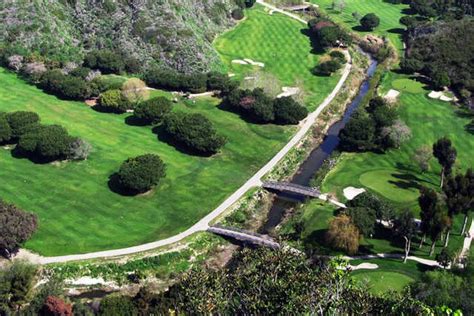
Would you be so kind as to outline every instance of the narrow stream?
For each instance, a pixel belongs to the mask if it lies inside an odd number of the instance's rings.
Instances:
[[[331,154],[335,150],[339,143],[339,139],[338,135],[359,105],[369,89],[369,82],[375,71],[377,66],[377,61],[370,57],[370,64],[366,73],[366,78],[361,85],[359,92],[347,108],[341,120],[333,124],[328,130],[322,144],[313,150],[305,161],[300,166],[297,172],[290,181],[293,183],[308,186],[313,176],[323,163]],[[275,198],[266,222],[261,228],[259,232],[263,234],[267,234],[281,222],[286,211],[297,203],[302,201],[302,197],[289,193],[280,192]]]

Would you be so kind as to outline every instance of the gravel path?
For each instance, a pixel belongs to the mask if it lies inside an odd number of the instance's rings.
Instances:
[[[40,264],[58,263],[81,260],[116,257],[147,251],[178,242],[198,232],[206,231],[212,221],[223,213],[231,206],[235,203],[247,192],[252,188],[262,186],[261,178],[275,167],[280,161],[296,144],[300,142],[313,125],[320,114],[330,103],[341,89],[347,78],[351,69],[351,63],[347,63],[343,70],[341,78],[333,90],[318,107],[315,111],[309,114],[302,122],[300,129],[282,149],[264,166],[214,210],[188,229],[178,234],[168,238],[153,242],[132,247],[81,254],[52,257],[44,257],[38,256],[35,261]],[[258,3],[292,18],[306,24],[305,20],[295,15],[277,8],[260,0],[257,0]]]

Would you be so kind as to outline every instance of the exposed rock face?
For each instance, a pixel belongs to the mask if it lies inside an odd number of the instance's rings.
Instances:
[[[104,0],[86,0],[18,1],[9,0],[0,2],[0,41],[10,45],[25,48],[30,52],[35,52],[55,60],[81,62],[85,52],[92,49],[115,49],[129,56],[135,57],[143,64],[155,61],[165,66],[184,72],[191,72],[216,68],[220,61],[211,44],[215,36],[231,25],[230,12],[233,7],[233,0],[136,0],[124,1]]]
[[[384,46],[384,40],[378,37],[369,34],[364,37],[361,42],[360,45],[364,50],[370,53],[375,54]]]

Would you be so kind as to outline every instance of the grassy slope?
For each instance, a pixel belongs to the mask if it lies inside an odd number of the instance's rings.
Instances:
[[[339,76],[323,77],[311,75],[311,69],[318,64],[321,55],[313,53],[309,38],[301,33],[307,28],[303,24],[277,13],[271,15],[259,5],[252,9],[246,11],[247,18],[233,30],[224,34],[216,40],[215,46],[221,55],[230,73],[235,73],[237,78],[243,79],[246,75],[251,76],[253,72],[259,68],[248,65],[232,64],[231,60],[248,58],[265,63],[263,71],[272,73],[277,77],[283,86],[293,86],[299,82],[303,82],[306,96],[306,105],[312,110],[328,95],[338,81]]]
[[[28,160],[13,158],[8,150],[0,149],[0,177],[3,181],[0,190],[1,197],[39,215],[40,219],[40,229],[26,246],[45,255],[57,255],[95,251],[129,246],[164,238],[182,231],[194,223],[222,201],[281,148],[295,129],[271,125],[262,126],[246,123],[236,115],[217,109],[218,99],[208,99],[176,105],[179,110],[202,113],[212,120],[220,132],[229,139],[222,153],[212,158],[189,156],[158,140],[149,127],[127,126],[124,122],[127,115],[115,115],[95,112],[81,103],[62,101],[24,83],[14,75],[0,69],[0,111],[31,110],[40,114],[44,123],[53,123],[65,125],[72,135],[79,136],[92,143],[94,149],[89,159],[83,162],[54,165],[36,165]],[[311,47],[308,38],[301,33],[302,25],[284,16],[271,16],[258,9],[252,9],[248,18],[235,29],[225,34],[216,44],[228,69],[235,67],[230,62],[234,57],[249,58],[267,63],[265,70],[274,73],[285,84],[292,84],[300,75],[311,94],[309,107],[314,108],[317,102],[323,99],[334,86],[338,76],[326,78],[312,76],[309,71],[318,61],[318,56],[310,54]],[[116,171],[125,158],[148,152],[160,154],[167,165],[167,177],[153,194],[136,197],[124,197],[110,191],[107,185],[109,175]]]
[[[128,114],[115,115],[96,112],[81,103],[62,101],[22,82],[16,76],[1,70],[0,75],[0,99],[2,111],[29,110],[37,112],[45,123],[54,123],[66,126],[71,134],[81,137],[92,143],[94,149],[88,161],[70,163],[37,165],[26,159],[13,158],[8,150],[0,149],[0,177],[2,181],[0,192],[1,197],[39,215],[41,228],[26,246],[45,255],[56,255],[116,248],[142,243],[169,236],[185,229],[202,217],[238,187],[275,153],[289,138],[292,129],[272,125],[260,126],[246,123],[234,114],[220,110],[215,99],[205,99],[194,104],[180,104],[175,107],[185,111],[202,113],[214,122],[219,131],[229,139],[222,153],[212,159],[185,155],[166,143],[158,141],[149,127],[127,126],[124,121]],[[149,195],[137,197],[124,197],[112,192],[107,185],[109,175],[116,171],[124,159],[149,152],[159,154],[167,165],[167,177],[156,191]]]
[[[334,21],[345,25],[354,31],[362,35],[373,33],[382,36],[388,37],[398,50],[403,49],[403,44],[399,35],[404,30],[404,26],[399,23],[399,19],[403,16],[402,10],[408,8],[408,5],[402,4],[391,4],[381,0],[344,0],[345,6],[341,12],[336,11],[331,8],[333,1],[331,0],[311,0],[311,2],[317,4],[325,11],[329,14]],[[360,23],[351,15],[355,12],[359,13],[362,16],[369,13],[375,13],[380,19],[380,25],[372,32],[361,31],[359,27]]]

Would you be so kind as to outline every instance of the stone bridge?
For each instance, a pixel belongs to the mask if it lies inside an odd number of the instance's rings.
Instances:
[[[229,227],[225,227],[216,225],[217,226],[211,226],[206,230],[218,235],[231,238],[242,242],[256,245],[263,246],[274,249],[277,249],[281,247],[281,245],[270,237],[255,233],[250,232],[236,228]]]
[[[265,181],[267,182],[263,182],[262,186],[267,189],[277,190],[278,191],[284,191],[288,192],[295,193],[306,196],[318,198],[321,196],[321,192],[318,190],[314,188],[304,186],[292,183],[287,182]]]

